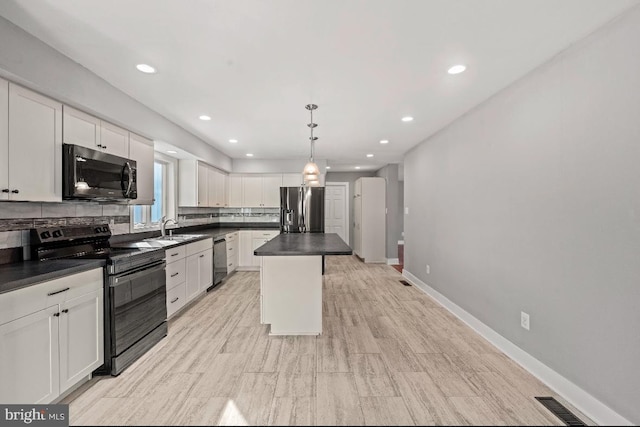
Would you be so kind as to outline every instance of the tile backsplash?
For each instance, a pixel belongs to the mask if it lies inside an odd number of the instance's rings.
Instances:
[[[91,202],[38,203],[28,202],[2,202],[0,204],[0,249],[20,247],[26,247],[30,246],[29,235],[29,229],[36,227],[42,227],[62,225],[74,225],[109,224],[113,234],[129,233],[130,225],[129,205],[103,205]]]
[[[178,208],[178,220],[181,225],[216,224],[219,223],[241,223],[245,222],[256,223],[264,222],[265,223],[278,223],[280,216],[280,208]]]

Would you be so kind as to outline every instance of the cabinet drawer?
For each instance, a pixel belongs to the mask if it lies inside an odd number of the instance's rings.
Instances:
[[[82,295],[103,287],[103,269],[99,268],[45,282],[40,284],[9,292],[0,295],[0,325],[24,316]]]
[[[210,238],[202,240],[186,245],[186,255],[188,256],[204,251],[213,247],[213,240]]]
[[[237,264],[233,261],[234,260],[230,261],[228,259],[227,274],[229,274],[234,271],[237,267]]]
[[[252,237],[255,238],[260,238],[271,239],[276,236],[280,234],[278,230],[255,230],[253,231],[252,232]]]
[[[166,265],[166,285],[167,289],[171,289],[186,280],[185,270],[186,260],[183,258],[181,259]]]
[[[186,245],[181,245],[183,246],[179,246],[166,249],[166,263],[169,264],[178,260],[183,259],[184,259],[186,252]]]
[[[231,256],[236,253],[237,253],[237,244],[235,243],[227,243],[227,257]]]
[[[224,236],[227,242],[227,243],[235,241],[237,241],[238,237],[238,232],[233,232],[235,233],[230,233]]]
[[[186,285],[184,282],[180,284],[167,291],[167,298],[166,302],[167,306],[167,318],[169,318],[177,311],[185,305],[186,301]]]

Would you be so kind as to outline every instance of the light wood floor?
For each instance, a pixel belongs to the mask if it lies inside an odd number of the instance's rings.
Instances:
[[[324,333],[321,337],[268,337],[268,328],[259,322],[259,273],[239,272],[169,323],[169,336],[117,378],[95,379],[69,398],[71,423],[75,425],[267,425],[431,425],[435,424],[534,425],[564,425],[534,400],[533,396],[556,396],[549,389],[509,359],[418,289],[400,284],[401,275],[388,265],[364,265],[353,257],[328,257],[323,294]]]

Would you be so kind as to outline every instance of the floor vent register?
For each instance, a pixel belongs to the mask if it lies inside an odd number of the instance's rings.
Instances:
[[[586,426],[586,424],[582,421],[564,406],[553,397],[535,397],[536,401],[537,400],[551,412],[555,415],[563,422],[568,426]]]
[[[404,280],[400,280],[400,283],[404,285],[405,286],[411,286],[411,285],[408,281]]]

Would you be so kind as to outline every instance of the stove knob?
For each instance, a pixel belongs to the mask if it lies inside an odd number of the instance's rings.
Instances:
[[[47,239],[51,237],[51,233],[49,231],[45,231],[40,234],[41,239]]]
[[[100,227],[96,227],[94,230],[95,233],[99,233],[102,232],[102,228]]]
[[[53,232],[53,237],[55,238],[62,237],[62,231],[60,230],[56,230],[54,231]]]
[[[109,232],[109,228],[108,226],[104,226],[103,228],[102,226],[102,231],[106,233],[107,232]]]

